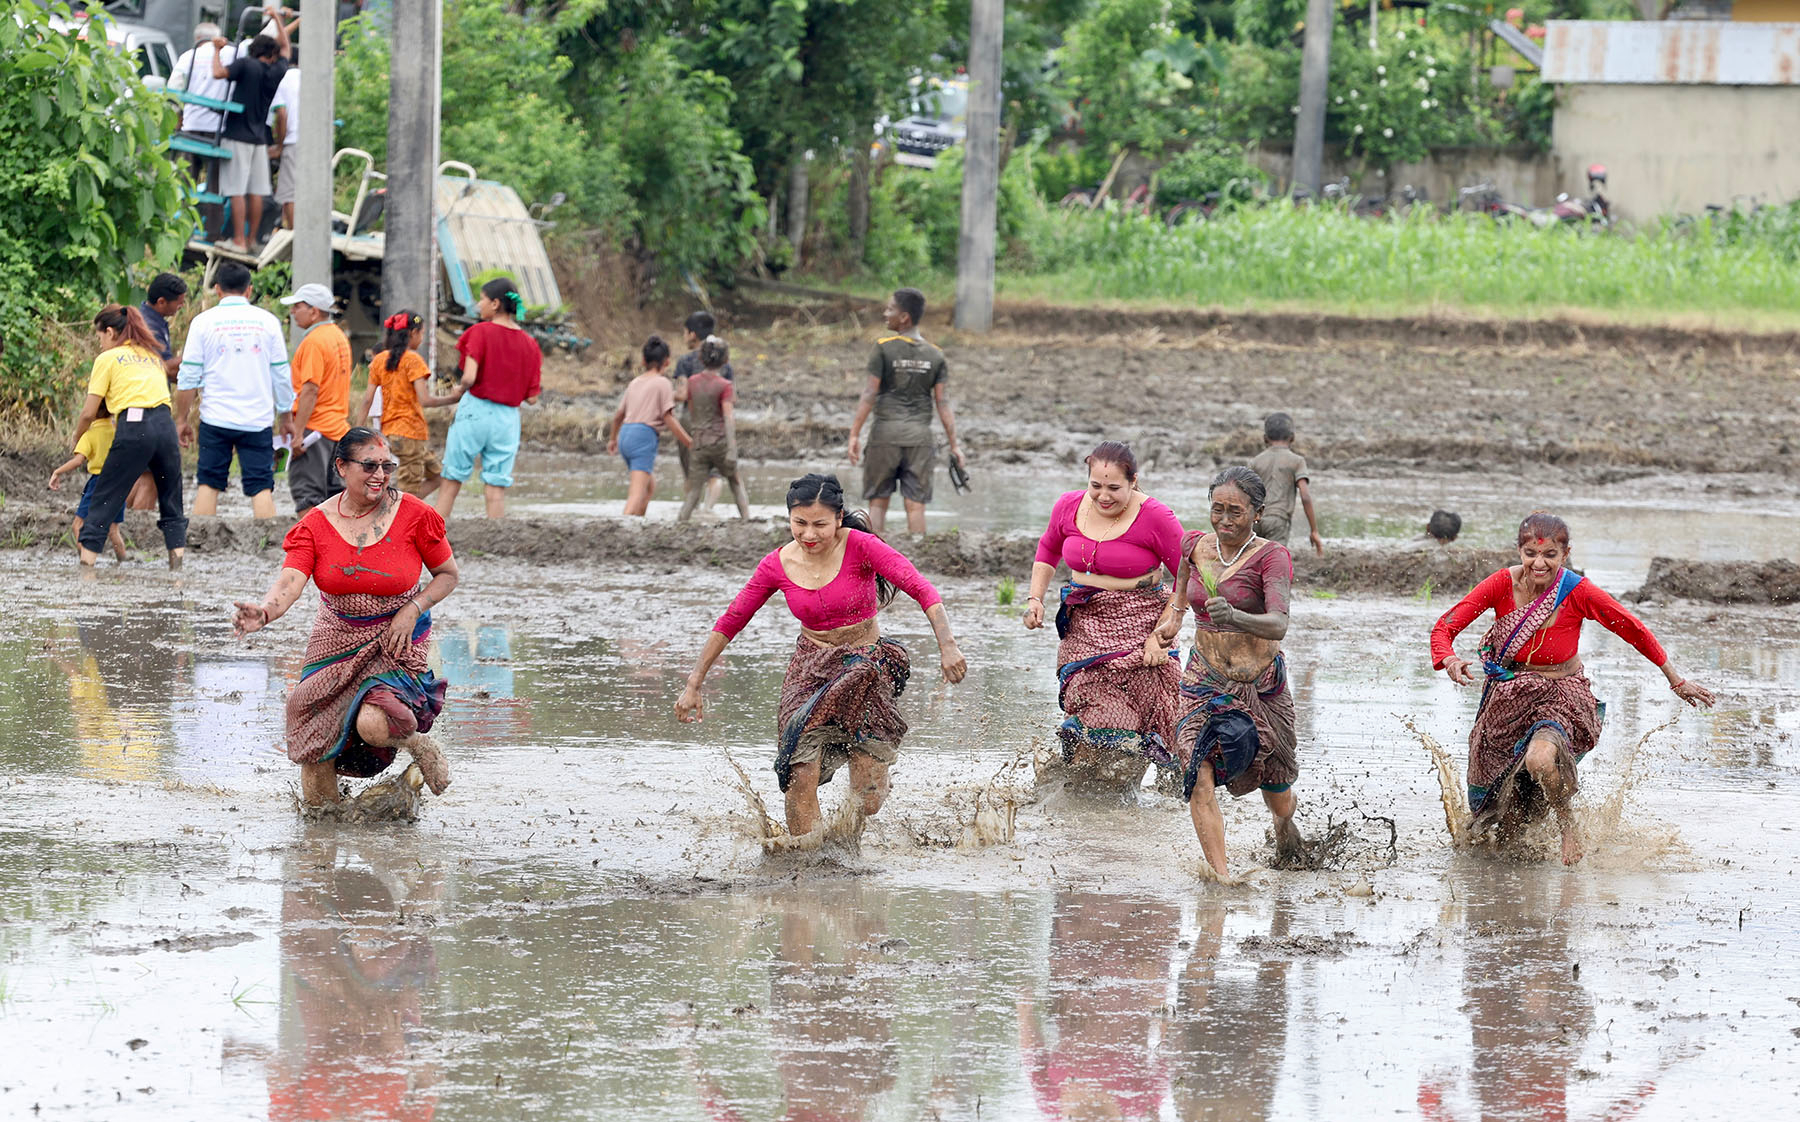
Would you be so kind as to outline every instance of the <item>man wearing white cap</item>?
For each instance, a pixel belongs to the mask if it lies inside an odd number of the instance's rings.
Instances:
[[[345,333],[330,319],[336,302],[331,289],[323,284],[308,282],[281,301],[292,308],[293,323],[306,333],[292,355],[292,387],[295,394],[291,428],[297,446],[287,470],[297,518],[342,491],[344,486],[335,465],[335,444],[351,427],[348,419],[352,365],[351,349]]]

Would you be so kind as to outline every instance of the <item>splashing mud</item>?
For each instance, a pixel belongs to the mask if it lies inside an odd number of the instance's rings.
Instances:
[[[305,804],[295,795],[296,808],[303,820],[354,823],[416,822],[423,802],[424,778],[418,764],[409,764],[402,772],[380,778],[351,795],[346,787],[345,797],[336,803],[319,805]]]
[[[755,788],[748,774],[729,752],[725,750],[724,755],[735,776],[734,784],[745,798],[747,814],[743,823],[749,836],[768,853],[817,851],[828,845],[840,846],[854,853],[860,848],[860,840],[868,819],[855,798],[847,797],[812,830],[800,835],[791,834],[786,826],[769,815],[765,802]]]
[[[1453,846],[1464,849],[1470,844],[1469,827],[1472,815],[1467,799],[1466,788],[1457,779],[1454,761],[1449,752],[1433,737],[1418,727],[1412,718],[1395,714],[1401,723],[1415,736],[1432,759],[1438,781],[1446,828]]]

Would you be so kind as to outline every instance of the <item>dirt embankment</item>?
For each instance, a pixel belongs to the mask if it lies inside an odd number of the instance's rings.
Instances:
[[[1800,603],[1800,566],[1789,560],[1758,562],[1691,561],[1666,557],[1654,557],[1644,585],[1624,598],[1639,602],[1653,598],[1677,598],[1725,604],[1762,605],[1780,605]]]

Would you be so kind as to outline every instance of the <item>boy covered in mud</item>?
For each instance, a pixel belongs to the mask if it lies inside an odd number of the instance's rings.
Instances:
[[[684,429],[693,432],[688,384],[690,379],[704,370],[700,349],[705,339],[716,338],[716,319],[712,313],[704,310],[697,310],[689,315],[684,324],[684,344],[688,349],[677,361],[672,374],[675,401],[681,406],[679,419]],[[723,476],[709,472],[706,481],[705,506],[709,511],[719,500],[724,482]],[[685,481],[692,469],[690,447],[677,443],[677,450]],[[735,374],[728,360],[718,374],[727,383],[733,383]]]
[[[1323,556],[1323,544],[1309,488],[1306,460],[1291,448],[1295,433],[1291,417],[1282,411],[1267,415],[1264,422],[1265,449],[1251,461],[1249,466],[1264,482],[1266,489],[1266,504],[1256,530],[1262,537],[1287,546],[1297,497],[1307,518],[1310,531],[1310,543],[1318,555]]]

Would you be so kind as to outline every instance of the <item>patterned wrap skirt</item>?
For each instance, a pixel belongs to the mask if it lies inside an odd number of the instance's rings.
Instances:
[[[1522,765],[1531,739],[1547,729],[1557,742],[1556,762],[1566,791],[1571,797],[1578,789],[1577,763],[1595,746],[1602,729],[1605,707],[1594,698],[1588,678],[1580,672],[1557,679],[1523,670],[1508,679],[1489,679],[1470,738],[1467,774],[1469,801],[1475,827],[1483,828],[1517,812],[1527,823],[1543,817],[1550,810],[1541,790]]]
[[[1287,680],[1285,655],[1279,654],[1254,682],[1241,682],[1224,676],[1195,649],[1181,678],[1182,711],[1177,723],[1175,741],[1184,772],[1184,795],[1191,798],[1200,765],[1211,765],[1215,786],[1223,786],[1236,798],[1258,788],[1272,792],[1286,791],[1298,777],[1294,702]]]
[[[1101,589],[1083,585],[1066,585],[1056,620],[1060,641],[1057,653],[1060,707],[1068,715],[1059,732],[1067,762],[1083,745],[1138,755],[1171,772],[1180,766],[1172,747],[1180,669],[1174,657],[1149,668],[1141,661],[1144,645],[1170,600],[1167,587],[1124,590]]]
[[[820,646],[801,635],[786,672],[778,706],[778,751],[774,766],[782,792],[787,791],[794,765],[819,761],[821,786],[856,752],[862,752],[880,763],[893,764],[908,725],[896,706],[910,675],[910,658],[903,644],[885,637],[865,646]]]
[[[430,613],[422,614],[400,660],[392,659],[378,642],[394,616],[413,596],[339,595],[323,594],[308,643],[301,682],[290,692],[286,704],[287,752],[291,761],[301,764],[332,761],[338,774],[361,778],[378,774],[394,762],[395,747],[368,745],[356,731],[356,717],[365,703],[381,709],[387,717],[390,735],[397,738],[429,730],[443,707],[447,682],[436,678],[427,667],[426,652],[430,629]]]

